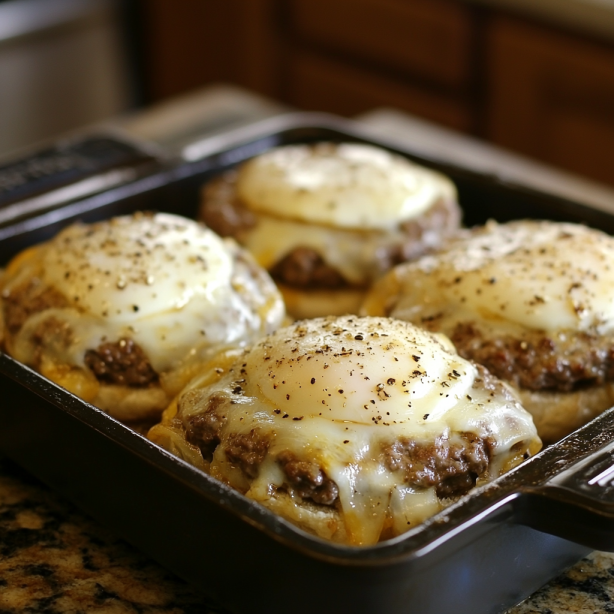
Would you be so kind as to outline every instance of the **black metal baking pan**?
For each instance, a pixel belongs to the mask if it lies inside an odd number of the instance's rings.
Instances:
[[[110,133],[84,134],[61,140],[49,147],[33,151],[25,157],[0,164],[0,226],[11,225],[17,220],[35,216],[47,211],[59,208],[69,203],[129,182],[152,173],[164,166],[164,154],[149,144],[130,141]]]
[[[335,613],[378,614],[496,614],[514,605],[593,549],[614,549],[614,409],[607,412],[496,481],[478,489],[408,533],[375,546],[360,548],[331,544],[307,534],[234,491],[167,453],[135,432],[8,357],[0,353],[0,374],[3,398],[0,408],[0,450],[86,511],[235,614]],[[200,187],[207,179],[272,146],[325,140],[371,142],[446,172],[455,181],[467,224],[530,217],[581,222],[614,233],[614,217],[609,213],[420,156],[368,138],[359,125],[329,116],[301,114],[275,118],[202,143],[202,158],[180,162],[123,186],[0,228],[0,262],[5,262],[17,250],[47,238],[75,219],[91,221],[141,209],[169,211],[190,216],[196,215]]]

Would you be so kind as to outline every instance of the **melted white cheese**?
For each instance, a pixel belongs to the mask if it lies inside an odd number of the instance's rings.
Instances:
[[[392,230],[388,233],[376,232],[367,232],[313,225],[286,219],[281,219],[260,213],[257,225],[247,233],[242,243],[250,252],[261,266],[269,270],[285,256],[298,246],[311,248],[323,257],[326,263],[342,274],[345,279],[352,284],[363,285],[382,275],[385,271],[384,264],[377,256],[379,251],[385,253],[393,246],[402,244],[406,238],[401,231]],[[424,235],[425,249],[439,244],[441,236],[432,236]]]
[[[262,280],[255,280],[247,267],[238,272],[236,264],[238,249],[232,241],[224,240],[199,224],[179,216],[159,213],[155,215],[136,214],[90,225],[72,225],[39,249],[38,258],[31,263],[40,270],[41,283],[64,296],[69,306],[34,313],[25,324],[16,343],[16,357],[29,363],[36,348],[29,336],[39,323],[51,316],[68,324],[73,339],[69,346],[56,348],[60,362],[83,366],[85,352],[107,341],[114,342],[124,337],[134,340],[145,352],[152,366],[159,373],[172,368],[217,344],[251,340],[279,325],[284,314],[281,300],[271,281],[263,274]],[[3,292],[8,295],[30,274],[26,268],[17,278],[8,281]]]
[[[382,456],[382,446],[404,439],[428,446],[438,440],[461,441],[460,433],[473,433],[494,442],[490,477],[496,477],[504,463],[519,453],[511,450],[516,443],[533,452],[540,446],[532,420],[509,392],[485,389],[474,366],[457,355],[446,337],[429,334],[407,323],[385,318],[360,318],[348,316],[303,321],[274,333],[244,352],[235,365],[207,391],[199,408],[188,404],[188,412],[206,411],[208,397],[221,391],[233,401],[223,409],[227,421],[221,438],[254,431],[272,435],[267,458],[261,465],[258,476],[249,484],[218,446],[210,471],[266,505],[274,487],[283,486],[284,476],[274,458],[282,451],[291,450],[298,458],[317,463],[338,486],[343,519],[352,544],[376,543],[389,514],[400,514],[392,520],[399,532],[407,530],[442,507],[432,489],[411,488],[404,482],[403,471],[389,471]]]
[[[321,144],[314,146],[295,145],[273,149],[246,162],[240,168],[237,185],[237,195],[251,210],[279,217],[343,228],[387,230],[419,215],[440,199],[455,199],[456,194],[454,186],[449,180],[439,174],[379,148],[358,144]]]
[[[436,316],[446,323],[441,330],[448,330],[451,322],[472,319],[496,325],[510,325],[545,331],[572,330],[602,334],[614,330],[614,238],[603,233],[580,225],[545,222],[522,221],[508,224],[489,223],[484,229],[472,233],[442,254],[423,258],[418,262],[399,266],[392,274],[399,282],[398,294],[392,316],[416,322]]]

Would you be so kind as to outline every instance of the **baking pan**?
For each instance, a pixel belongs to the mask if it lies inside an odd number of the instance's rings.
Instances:
[[[367,548],[331,544],[310,535],[154,445],[144,437],[7,356],[0,353],[0,374],[3,398],[0,408],[0,447],[3,452],[120,535],[235,614],[336,613],[377,614],[496,614],[516,604],[593,549],[614,550],[614,409],[609,411],[492,483],[477,489],[423,524],[394,539]],[[184,158],[130,183],[43,213],[20,219],[0,228],[0,260],[5,263],[17,250],[46,239],[74,220],[92,221],[141,209],[168,211],[190,216],[196,215],[200,186],[214,175],[272,146],[325,140],[370,142],[445,172],[456,182],[467,225],[482,223],[488,219],[543,218],[580,222],[614,233],[614,215],[418,155],[369,137],[358,124],[330,116],[298,114],[276,118],[198,143],[186,150]]]
[[[0,164],[0,226],[13,224],[16,220],[36,215],[46,211],[58,208],[69,202],[83,198],[150,174],[163,166],[164,154],[153,146],[120,138],[110,131],[106,133],[81,135],[64,139],[47,148],[35,151],[23,158]]]

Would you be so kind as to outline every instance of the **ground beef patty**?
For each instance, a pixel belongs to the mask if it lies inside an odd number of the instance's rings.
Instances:
[[[451,338],[460,355],[484,365],[490,372],[520,388],[536,391],[542,390],[568,392],[593,386],[598,386],[614,379],[614,342],[610,336],[599,337],[583,333],[558,337],[538,331],[528,332],[519,337],[499,336],[492,338],[474,323],[458,323],[452,332]]]
[[[271,276],[277,281],[296,288],[327,288],[331,289],[348,287],[350,284],[333,267],[329,266],[315,250],[307,247],[297,247],[275,265],[270,271]]]
[[[270,444],[269,437],[261,435],[257,430],[253,429],[248,433],[242,434],[231,433],[228,437],[224,444],[224,451],[227,459],[233,464],[238,466],[247,477],[254,478],[258,475],[258,469],[266,455]]]
[[[257,222],[257,217],[236,197],[235,190],[237,175],[236,171],[231,171],[214,179],[205,186],[202,193],[202,200],[199,215],[200,219],[210,228],[222,236],[230,236],[239,240],[241,233],[253,227]]]
[[[226,418],[221,410],[228,400],[226,396],[221,394],[214,394],[206,400],[206,408],[204,412],[191,415],[186,420],[184,425],[187,441],[199,448],[205,460],[211,462],[214,452],[221,440],[221,430],[226,422]],[[180,399],[180,409],[199,402],[202,395],[197,391],[189,391]]]
[[[5,294],[2,300],[4,321],[9,332],[14,335],[19,331],[27,319],[32,315],[53,308],[64,308],[69,304],[63,294],[51,288],[42,286],[38,279],[34,278],[27,283],[16,288]]]
[[[329,506],[334,505],[338,498],[339,490],[335,482],[326,476],[325,472],[315,463],[298,459],[292,452],[287,450],[280,453],[277,458],[277,461],[282,468],[286,476],[291,487],[304,499],[310,499],[316,503]]]
[[[437,438],[433,444],[421,444],[413,440],[403,439],[384,446],[382,452],[386,467],[391,471],[403,471],[408,484],[423,487],[435,486],[438,497],[453,497],[463,495],[475,486],[477,478],[486,472],[490,462],[492,443],[471,433],[463,433],[454,441],[441,437]]]
[[[158,375],[152,367],[144,351],[130,339],[121,339],[117,342],[101,344],[96,350],[88,350],[85,355],[85,362],[99,381],[111,384],[124,385],[134,387],[142,387],[147,386],[158,381]]]

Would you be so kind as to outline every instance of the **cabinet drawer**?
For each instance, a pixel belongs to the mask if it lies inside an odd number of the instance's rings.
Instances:
[[[395,107],[461,131],[470,131],[472,124],[469,106],[464,99],[429,92],[398,80],[392,80],[338,61],[303,52],[296,52],[292,57],[286,76],[284,98],[291,104],[307,110],[322,110],[344,115],[354,115],[382,106]]]
[[[612,163],[612,149],[614,142],[614,48],[550,30],[507,17],[498,17],[492,20],[489,36],[488,106],[490,110],[487,131],[488,138],[501,145],[525,153],[548,162],[614,185],[614,167]]]
[[[470,79],[472,26],[471,9],[461,3],[444,0],[292,0],[289,8],[291,29],[304,39],[347,54],[425,78],[450,87],[463,87]]]

